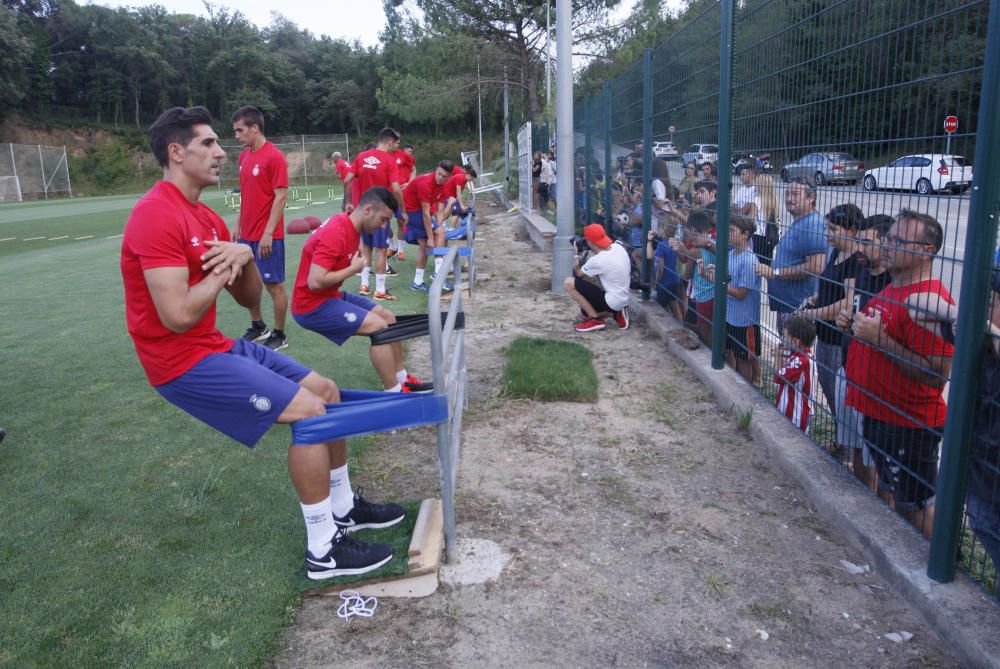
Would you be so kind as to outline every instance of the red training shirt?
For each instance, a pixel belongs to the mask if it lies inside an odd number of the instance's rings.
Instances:
[[[384,186],[392,191],[392,183],[400,183],[395,157],[387,152],[374,148],[357,155],[352,163],[352,167],[355,177],[351,184],[352,194],[352,204],[356,207],[365,191],[374,186]]]
[[[354,254],[358,252],[360,236],[347,213],[341,213],[329,219],[310,235],[303,248],[301,259],[293,291],[291,310],[293,314],[303,314],[312,311],[328,299],[341,297],[340,283],[318,291],[310,289],[308,283],[309,272],[312,264],[317,264],[329,271],[336,271],[348,267]]]
[[[404,205],[407,212],[422,211],[422,203],[429,203],[431,212],[435,211],[437,203],[441,195],[441,188],[435,180],[435,171],[415,177],[403,192]]]
[[[845,369],[849,382],[847,404],[866,416],[885,423],[913,428],[924,427],[937,428],[945,424],[947,407],[943,399],[943,388],[936,388],[912,379],[904,374],[893,357],[855,337],[850,344]],[[911,294],[926,292],[939,295],[948,303],[953,305],[954,301],[939,279],[932,279],[900,287],[890,284],[869,301],[865,309],[871,316],[877,311],[881,313],[882,329],[909,350],[923,357],[942,356],[950,358],[953,354],[953,346],[934,333],[914,323],[902,303]]]
[[[348,174],[352,173],[352,169],[351,165],[346,160],[341,159],[336,162],[336,171],[342,183],[344,182]]]
[[[203,203],[191,204],[171,182],[159,181],[135,205],[125,225],[121,250],[120,264],[124,287],[127,328],[135,346],[137,355],[151,385],[157,386],[176,379],[208,355],[229,350],[234,342],[216,329],[216,306],[214,302],[196,324],[185,332],[176,333],[167,328],[160,319],[144,276],[144,270],[162,267],[187,267],[189,287],[198,283],[210,273],[201,269],[201,255],[210,249],[202,243],[206,239],[231,240],[227,227],[221,218]]]
[[[288,177],[287,162],[282,154],[271,142],[266,142],[254,152],[248,147],[239,154],[239,172],[241,201],[239,216],[240,239],[258,242],[264,233],[275,197],[274,190],[288,187]],[[283,215],[273,233],[273,239],[284,239]]]
[[[415,158],[407,152],[403,150],[399,150],[395,152],[399,181],[400,185],[404,184],[410,180],[410,176],[414,169],[415,163]]]
[[[446,201],[449,198],[457,198],[458,190],[465,186],[468,180],[467,175],[463,172],[451,176],[442,187],[442,199]]]

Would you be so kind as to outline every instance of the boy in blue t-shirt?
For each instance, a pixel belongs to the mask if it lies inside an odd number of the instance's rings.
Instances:
[[[761,278],[756,274],[757,256],[750,248],[750,240],[756,229],[755,221],[743,215],[731,215],[729,229],[729,278],[727,282],[726,337],[726,362],[750,383],[760,385],[760,366],[758,357],[760,353],[760,299]],[[715,276],[713,265],[708,272],[714,282]]]
[[[656,284],[655,300],[679,322],[683,322],[680,299],[680,277],[677,271],[677,255],[666,240],[675,237],[677,228],[672,222],[660,223],[660,229],[667,239],[659,240],[653,231],[649,231],[646,254],[648,259],[654,259],[654,276]]]

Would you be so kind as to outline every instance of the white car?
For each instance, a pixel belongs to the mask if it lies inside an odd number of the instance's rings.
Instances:
[[[684,164],[693,162],[699,167],[706,163],[717,163],[719,148],[717,144],[693,144],[683,155],[683,160]]]
[[[962,156],[939,154],[916,154],[900,157],[883,167],[866,170],[862,186],[868,191],[883,189],[913,190],[921,194],[930,194],[937,191],[949,190],[957,195],[970,187],[973,179],[973,169]]]
[[[653,156],[660,158],[670,158],[677,157],[679,154],[673,143],[668,141],[663,141],[659,142],[654,142],[652,148]]]

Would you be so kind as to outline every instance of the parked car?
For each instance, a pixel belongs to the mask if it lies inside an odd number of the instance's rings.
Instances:
[[[699,167],[706,163],[718,163],[718,144],[692,144],[689,148],[683,155],[683,159],[684,163],[693,162]]]
[[[838,182],[854,184],[860,181],[864,174],[864,164],[850,154],[841,152],[808,153],[795,162],[787,164],[782,168],[780,175],[783,181],[787,182],[795,178],[804,178],[811,181],[815,186]]]
[[[660,142],[654,142],[652,148],[653,156],[666,159],[678,157],[679,153],[673,143],[668,141],[662,141]]]
[[[873,191],[879,188],[890,189],[913,190],[921,194],[929,194],[937,191],[948,190],[957,194],[971,187],[973,176],[973,169],[971,165],[967,165],[964,157],[954,155],[936,154],[919,154],[900,157],[885,166],[866,171],[863,182],[864,190]]]

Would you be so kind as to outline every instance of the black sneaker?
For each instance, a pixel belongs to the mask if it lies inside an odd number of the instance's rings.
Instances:
[[[346,530],[340,528],[334,536],[331,548],[324,556],[316,558],[307,550],[305,559],[308,578],[315,580],[321,580],[338,576],[346,576],[363,574],[375,570],[390,561],[393,556],[393,550],[391,546],[381,544],[365,543],[349,537]]]
[[[271,332],[267,338],[261,343],[269,348],[276,351],[288,347],[288,342],[287,337],[282,333],[276,330]]]
[[[387,276],[398,276],[398,272],[391,264],[390,266],[387,262],[387,270],[386,272]]]
[[[362,497],[360,486],[354,497],[354,506],[350,512],[342,517],[334,516],[335,524],[347,532],[352,532],[363,529],[376,528],[384,528],[392,526],[400,522],[405,516],[405,509],[400,505],[391,503],[383,505],[369,502]]]
[[[250,327],[245,332],[242,338],[246,340],[259,342],[265,340],[270,336],[271,332],[265,323],[261,322],[259,326],[252,323]]]

